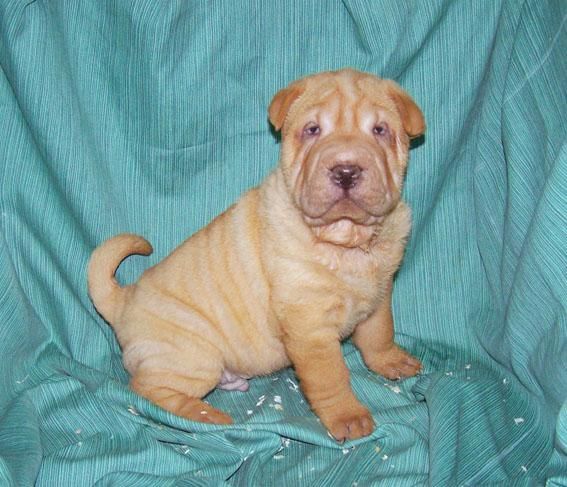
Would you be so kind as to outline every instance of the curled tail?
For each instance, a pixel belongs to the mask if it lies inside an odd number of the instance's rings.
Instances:
[[[88,266],[88,288],[91,299],[95,307],[105,320],[112,324],[125,302],[127,294],[127,288],[121,288],[114,276],[119,265],[125,258],[133,254],[150,255],[153,250],[149,242],[139,236],[131,234],[121,234],[106,241],[94,250]]]

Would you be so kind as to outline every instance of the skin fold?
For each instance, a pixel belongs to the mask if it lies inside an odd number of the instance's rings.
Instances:
[[[153,249],[144,238],[126,233],[109,239],[94,251],[88,267],[89,294],[97,310],[112,326],[122,347],[124,364],[131,376],[131,389],[169,411],[195,421],[230,423],[232,418],[201,400],[215,387],[246,391],[248,378],[271,373],[292,364],[313,411],[337,441],[370,435],[374,427],[371,415],[354,395],[339,343],[351,335],[368,368],[390,380],[415,375],[421,368],[420,362],[395,344],[391,305],[392,280],[402,258],[411,223],[409,208],[400,199],[410,139],[425,132],[424,116],[411,98],[394,82],[349,69],[309,76],[294,82],[275,95],[269,108],[270,121],[283,137],[279,164],[260,186],[247,192],[239,201],[182,244],[157,265],[148,269],[136,283],[122,288],[113,277],[121,261],[131,254],[149,255]]]

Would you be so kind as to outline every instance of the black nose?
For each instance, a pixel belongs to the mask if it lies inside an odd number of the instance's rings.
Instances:
[[[331,170],[331,180],[338,186],[344,189],[349,189],[354,187],[357,183],[363,170],[359,166],[355,165],[345,164],[340,164],[335,166]]]

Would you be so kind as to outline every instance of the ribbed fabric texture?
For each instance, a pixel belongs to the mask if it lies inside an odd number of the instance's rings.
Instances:
[[[564,0],[399,2],[394,0],[284,1],[5,1],[0,2],[0,485],[84,486],[351,485],[567,485],[567,56],[567,4]],[[91,305],[86,291],[86,265],[93,248],[109,236],[126,231],[145,235],[157,250],[150,258],[132,257],[121,266],[119,280],[130,282],[260,181],[277,163],[279,146],[269,127],[266,110],[273,93],[300,75],[348,66],[398,80],[423,108],[429,131],[412,149],[404,195],[413,211],[414,225],[404,261],[395,281],[394,312],[398,341],[424,361],[423,375],[395,384],[369,372],[350,342],[343,347],[355,392],[372,411],[378,427],[371,437],[341,445],[334,442],[309,410],[291,369],[252,381],[248,393],[215,391],[206,400],[231,413],[237,422],[228,428],[196,424],[169,414],[129,391],[116,338]]]

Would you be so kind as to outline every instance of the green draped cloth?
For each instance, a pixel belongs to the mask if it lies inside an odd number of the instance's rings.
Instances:
[[[437,1],[353,0],[220,0],[212,2],[160,0],[0,0],[0,485],[12,486],[262,486],[567,485],[567,2],[538,0]],[[146,236],[157,250],[150,258],[134,257],[123,263],[117,279],[129,283],[264,178],[278,161],[279,144],[266,118],[271,95],[291,81],[309,73],[349,66],[398,81],[422,107],[429,130],[412,148],[404,195],[413,211],[414,224],[403,263],[394,283],[393,307],[398,342],[424,361],[421,376],[395,383],[367,371],[357,350],[348,342],[342,347],[356,395],[372,410],[377,427],[372,436],[340,445],[332,440],[306,404],[292,369],[252,380],[249,392],[214,391],[206,399],[234,416],[234,426],[203,425],[174,416],[131,392],[114,332],[95,312],[86,292],[86,265],[94,247],[116,233],[133,232]]]

